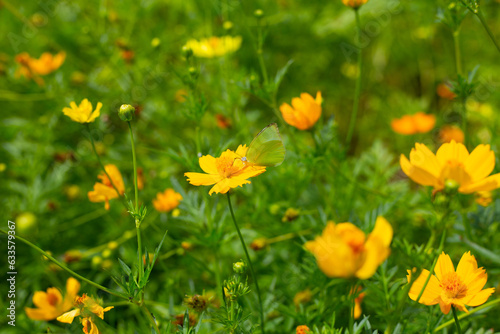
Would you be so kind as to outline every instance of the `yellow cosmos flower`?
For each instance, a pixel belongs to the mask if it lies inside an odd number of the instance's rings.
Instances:
[[[169,188],[162,193],[158,193],[156,197],[157,198],[153,200],[153,204],[156,210],[160,212],[168,212],[176,208],[179,204],[183,197],[173,189]]]
[[[285,122],[292,126],[293,126],[300,130],[306,130],[311,128],[318,120],[321,115],[322,110],[321,105],[323,100],[322,99],[321,92],[317,92],[315,100],[309,93],[302,93],[299,98],[292,98],[292,106],[284,102],[280,107],[280,110]]]
[[[405,115],[398,119],[393,119],[391,122],[391,126],[394,132],[405,135],[410,135],[418,133],[424,133],[428,132],[434,128],[436,122],[436,118],[434,115],[426,114],[422,112],[418,112],[413,115]]]
[[[96,300],[91,297],[89,297],[85,294],[82,296],[76,298],[74,305],[76,308],[73,310],[62,315],[56,318],[58,321],[71,324],[76,316],[80,316],[80,320],[83,326],[83,332],[86,334],[99,334],[100,332],[96,325],[93,321],[92,317],[97,315],[100,319],[104,319],[104,312],[111,310],[114,306],[103,308]]]
[[[58,69],[64,62],[66,55],[66,53],[62,51],[55,55],[46,52],[41,55],[39,59],[32,58],[28,53],[24,52],[20,54],[15,57],[16,62],[21,66],[16,73],[16,76],[23,76],[29,79],[33,79],[37,84],[41,85],[45,84],[43,80],[40,76],[49,74]]]
[[[435,275],[431,275],[430,279],[418,303],[426,305],[434,305],[439,303],[441,311],[445,314],[448,314],[452,305],[461,311],[468,312],[466,306],[477,306],[486,302],[490,295],[494,293],[495,288],[490,288],[482,290],[487,281],[487,274],[483,268],[478,268],[476,258],[468,252],[463,255],[459,263],[456,272],[452,262],[449,256],[443,252],[439,257],[435,269]],[[412,300],[416,300],[424,286],[425,282],[430,274],[425,268],[412,285],[408,295]]]
[[[191,49],[196,57],[205,58],[210,58],[219,57],[236,51],[240,48],[242,41],[242,36],[228,36],[216,37],[214,36],[209,38],[199,40],[192,39],[187,42],[184,47],[186,49]]]
[[[80,284],[75,278],[69,277],[66,283],[66,293],[63,299],[61,292],[55,287],[48,288],[46,292],[40,291],[35,292],[33,299],[33,304],[38,308],[25,308],[25,312],[30,319],[37,320],[43,320],[47,321],[55,319],[62,314],[67,311],[73,306],[73,302],[80,288]]]
[[[401,155],[400,164],[403,171],[408,177],[417,183],[426,186],[433,186],[435,192],[443,189],[446,181],[450,180],[458,183],[459,187],[458,191],[465,194],[472,193],[478,191],[489,191],[500,187],[500,173],[495,175],[487,176],[493,171],[495,164],[495,156],[494,152],[490,150],[490,146],[482,144],[478,146],[469,154],[465,146],[452,140],[450,143],[446,143],[440,146],[435,156],[424,144],[416,143],[410,154],[410,161],[403,155]]]
[[[117,193],[109,179],[105,173],[101,172],[97,177],[102,181],[95,183],[93,191],[88,192],[88,197],[91,202],[105,202],[105,207],[108,211],[110,206],[109,203],[110,199],[118,198],[119,196],[124,194],[125,190],[123,179],[118,169],[115,165],[109,164],[105,166],[105,170],[111,178],[113,183],[119,191],[119,194]]]
[[[343,4],[349,7],[356,8],[358,8],[364,4],[365,4],[369,1],[367,0],[342,0]]]
[[[267,170],[261,166],[251,166],[242,162],[241,157],[245,156],[248,149],[247,145],[240,145],[235,152],[229,149],[222,153],[220,157],[216,158],[209,155],[203,156],[199,158],[199,162],[201,169],[207,174],[189,172],[184,174],[190,183],[196,186],[203,185],[214,185],[209,192],[209,196],[213,193],[226,193],[232,188],[252,183],[246,179],[259,175]]]
[[[340,277],[345,278],[356,277],[362,279],[368,279],[375,273],[378,267],[390,254],[390,244],[392,240],[393,231],[391,226],[384,217],[378,217],[373,232],[366,237],[364,232],[351,223],[343,223],[335,224],[332,222],[328,223],[321,236],[316,237],[315,241],[310,241],[305,244],[305,248],[310,251],[315,255],[319,268],[329,277]]]
[[[92,104],[85,97],[82,101],[78,107],[73,100],[70,104],[71,109],[67,107],[63,108],[63,112],[66,116],[70,117],[73,121],[81,123],[89,123],[94,121],[100,114],[100,110],[102,107],[102,103],[98,102],[95,110],[93,110]]]

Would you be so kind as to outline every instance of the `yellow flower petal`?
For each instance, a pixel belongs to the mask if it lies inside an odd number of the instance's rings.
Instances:
[[[71,324],[73,322],[74,318],[80,315],[80,309],[74,309],[74,310],[67,312],[57,318],[58,321],[61,322],[65,323],[69,323]]]
[[[439,257],[435,267],[434,271],[438,279],[441,281],[445,275],[451,272],[455,272],[455,269],[450,257],[446,253],[442,252]]]
[[[434,305],[438,303],[440,299],[441,290],[438,279],[432,274],[419,302],[425,305]],[[409,296],[411,299],[416,301],[418,297],[424,286],[425,282],[430,274],[428,270],[424,269],[417,279],[413,283],[411,287],[409,292]]]

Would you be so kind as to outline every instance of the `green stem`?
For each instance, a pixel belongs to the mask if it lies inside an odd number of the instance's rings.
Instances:
[[[466,313],[461,314],[458,318],[460,320],[472,315],[477,312],[481,311],[489,307],[500,305],[500,299],[498,298],[491,301],[473,309]],[[434,328],[433,332],[438,332],[445,328],[449,326],[454,322],[456,321],[452,320],[451,320],[446,322],[435,328]]]
[[[462,333],[460,326],[459,321],[457,317],[456,310],[454,306],[455,305],[451,305],[451,307],[453,315],[457,329],[457,333],[460,334]]]
[[[454,46],[456,69],[457,75],[461,76],[463,72],[462,71],[462,64],[460,46],[460,42],[459,44],[460,38],[460,32],[458,27],[453,33]]]
[[[130,298],[119,293],[113,291],[105,287],[86,278],[78,274],[64,265],[49,254],[34,244],[20,236],[16,234],[16,240],[19,240],[32,248],[43,255],[51,261],[73,276],[99,289],[117,297],[127,300]],[[10,235],[5,231],[0,229],[0,232],[6,235]]]
[[[135,198],[135,209],[137,212],[138,208],[138,194],[137,175],[137,165],[136,160],[135,147],[133,133],[130,121],[126,123],[128,123],[131,141],[132,153],[133,158],[134,178]]]
[[[236,221],[230,198],[230,191],[227,192],[228,203],[233,222],[241,243],[247,259],[250,269],[253,280],[255,284],[259,302],[260,306],[260,317],[261,323],[262,333],[265,334],[263,306],[262,302],[261,295],[257,279],[254,270],[253,265],[248,252],[246,245]]]
[[[146,314],[150,322],[153,326],[157,333],[159,334],[161,333],[157,324],[151,313],[148,309],[144,303],[142,303],[141,307]]]
[[[346,146],[349,147],[351,142],[354,131],[359,105],[361,92],[362,76],[362,69],[363,65],[362,58],[362,48],[360,47],[357,58],[358,76],[356,80],[355,93],[352,112],[347,135],[346,140]],[[354,8],[355,15],[357,28],[358,32],[358,45],[361,46],[362,30],[359,14],[359,8]]]
[[[487,32],[490,38],[496,47],[499,52],[500,52],[500,46],[496,40],[492,32],[486,22],[483,15],[481,10],[479,9],[478,8],[476,15],[479,19],[483,26]]]
[[[418,303],[423,294],[430,279],[433,274],[434,269],[437,263],[437,261],[439,257],[439,255],[435,258],[435,259],[429,271],[429,274],[416,300],[417,304]],[[446,237],[446,230],[447,229],[443,230],[442,234],[438,251],[438,254],[440,254],[442,251],[444,243],[444,241]]]

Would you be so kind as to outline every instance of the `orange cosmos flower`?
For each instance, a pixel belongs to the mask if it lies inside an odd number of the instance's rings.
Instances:
[[[355,319],[357,319],[362,315],[362,311],[361,304],[364,298],[366,293],[364,292],[360,292],[362,293],[359,293],[355,299],[354,316]],[[359,292],[362,290],[362,287],[358,287],[357,291]],[[351,289],[351,294],[353,293]]]
[[[246,179],[259,175],[267,170],[261,166],[251,166],[243,162],[240,158],[245,156],[248,149],[247,145],[240,145],[235,152],[228,149],[218,158],[213,157],[209,155],[203,156],[199,158],[199,162],[201,169],[207,174],[189,172],[184,174],[190,183],[196,186],[203,185],[214,185],[209,192],[209,196],[213,193],[226,193],[232,188],[252,183]]]
[[[95,119],[100,116],[100,110],[102,107],[102,103],[98,102],[94,111],[91,103],[85,97],[78,106],[76,104],[73,100],[70,104],[71,109],[66,107],[62,110],[65,115],[69,117],[74,121],[82,124],[94,122]]]
[[[32,58],[28,53],[24,52],[20,54],[15,57],[16,62],[21,66],[16,73],[16,76],[23,76],[29,79],[33,79],[37,84],[41,85],[45,84],[43,80],[40,76],[49,74],[58,69],[64,62],[66,55],[67,54],[63,51],[55,55],[46,52],[41,55],[39,59]]]
[[[349,7],[356,8],[354,9],[358,8],[364,4],[368,2],[368,0],[342,0],[343,4]]]
[[[378,217],[373,232],[366,237],[365,233],[351,223],[342,223],[336,224],[332,222],[328,223],[321,236],[316,237],[315,241],[310,241],[305,244],[305,248],[310,251],[315,255],[319,268],[329,277],[340,277],[345,278],[356,277],[362,279],[368,279],[374,274],[378,267],[390,254],[390,244],[392,240],[393,231],[391,226],[384,217]]]
[[[445,125],[440,129],[439,134],[439,138],[442,143],[447,143],[452,141],[453,140],[458,143],[463,143],[464,141],[464,134],[462,130],[458,127],[454,125]]]
[[[231,123],[230,119],[221,114],[216,114],[216,123],[219,128],[224,129],[229,128],[231,127]]]
[[[451,100],[455,99],[457,95],[453,92],[451,90],[448,85],[444,83],[441,83],[437,86],[436,91],[438,95],[438,96],[444,99]]]
[[[172,210],[176,208],[179,204],[183,197],[173,189],[169,188],[164,191],[163,193],[159,193],[156,195],[156,199],[153,200],[153,204],[156,210],[160,212],[167,212]]]
[[[500,173],[488,176],[493,171],[495,164],[495,156],[494,152],[490,150],[490,146],[481,144],[474,149],[470,154],[464,145],[453,140],[449,143],[445,143],[440,147],[435,155],[423,144],[416,143],[410,154],[410,161],[403,155],[401,155],[400,164],[403,171],[407,176],[415,182],[425,186],[433,186],[435,191],[442,190],[445,186],[446,181],[456,182],[459,186],[458,191],[462,193],[467,194],[479,191],[489,191],[500,187]]]
[[[296,328],[296,334],[306,334],[311,333],[309,328],[307,328],[309,327],[305,325],[301,325]]]
[[[58,321],[71,324],[76,316],[80,316],[80,320],[83,326],[83,332],[86,334],[100,334],[99,330],[91,317],[97,316],[101,319],[104,319],[104,313],[114,308],[114,306],[103,308],[96,300],[91,297],[89,297],[85,294],[82,296],[76,298],[74,303],[75,309],[62,315],[56,318]]]
[[[306,130],[311,128],[318,120],[321,115],[322,110],[321,106],[322,100],[321,92],[317,92],[316,99],[314,99],[309,93],[302,93],[300,98],[292,98],[292,106],[284,102],[280,107],[280,110],[285,122],[292,126],[293,126],[300,130]]]
[[[69,310],[73,306],[73,302],[80,288],[80,284],[75,278],[69,277],[66,283],[66,294],[64,300],[59,289],[52,287],[48,288],[46,292],[40,291],[35,292],[33,299],[33,303],[38,308],[25,308],[25,312],[30,319],[37,320],[43,320],[47,321],[56,319],[60,315]]]
[[[490,295],[494,293],[495,289],[491,288],[482,290],[487,281],[487,274],[483,268],[478,268],[476,258],[468,252],[463,255],[459,263],[456,272],[452,262],[449,256],[443,252],[439,257],[435,269],[435,275],[431,275],[430,279],[419,301],[421,303],[425,305],[434,305],[439,303],[441,311],[445,314],[448,314],[452,305],[461,311],[468,312],[466,306],[477,306],[486,302]],[[430,274],[425,268],[412,285],[408,295],[412,300],[416,300],[424,286],[425,282]]]
[[[428,132],[434,128],[436,121],[435,115],[426,114],[422,112],[418,112],[413,115],[405,115],[398,119],[393,119],[391,122],[391,126],[394,132],[405,135],[410,135],[418,133],[424,133]]]
[[[123,195],[125,191],[123,179],[118,169],[115,165],[109,164],[104,167],[109,176],[111,177],[112,183],[104,172],[101,172],[97,177],[102,181],[95,183],[93,191],[88,192],[88,197],[91,202],[105,202],[105,206],[106,210],[109,210],[109,200],[112,199],[117,198],[121,195]],[[113,185],[113,184],[114,184],[119,192],[118,194]]]

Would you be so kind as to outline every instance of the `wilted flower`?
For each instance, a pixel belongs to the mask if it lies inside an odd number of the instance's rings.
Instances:
[[[32,58],[28,53],[24,52],[20,54],[15,57],[16,62],[21,66],[16,73],[17,77],[21,75],[29,79],[32,79],[40,85],[44,84],[43,79],[39,76],[49,74],[58,69],[64,62],[66,55],[66,53],[62,51],[55,55],[46,52],[41,55],[39,59]]]
[[[192,50],[193,54],[197,57],[204,58],[212,58],[222,56],[236,51],[240,48],[242,40],[241,36],[228,36],[216,37],[214,36],[209,38],[199,40],[191,39],[185,44],[184,49]]]
[[[439,303],[441,311],[445,314],[448,314],[452,306],[464,312],[469,312],[465,306],[477,306],[486,302],[490,295],[494,293],[495,288],[490,288],[482,290],[487,281],[487,274],[483,268],[478,268],[476,258],[468,252],[463,255],[459,263],[456,271],[449,256],[443,252],[439,257],[434,271],[436,275],[431,275],[427,285],[418,303],[426,305],[434,305]],[[408,296],[413,300],[417,299],[430,273],[425,268],[412,285]]]
[[[434,128],[436,121],[436,117],[430,114],[426,114],[422,112],[418,112],[413,115],[405,115],[398,119],[393,119],[391,122],[391,126],[394,132],[405,135],[410,135],[418,133],[424,133],[428,132]]]
[[[182,196],[173,189],[169,188],[164,191],[163,193],[159,193],[156,195],[156,199],[153,199],[153,204],[156,210],[160,212],[168,212],[172,210],[177,207],[182,199]]]
[[[77,106],[73,100],[70,104],[71,109],[67,107],[63,108],[63,113],[67,116],[71,118],[71,120],[84,124],[85,123],[90,123],[94,121],[100,114],[100,110],[102,107],[102,103],[98,102],[94,111],[92,105],[86,98]]]
[[[500,173],[488,176],[493,171],[495,164],[495,156],[494,152],[490,150],[490,146],[482,144],[478,146],[469,154],[465,146],[452,140],[450,143],[446,143],[440,146],[435,156],[424,144],[416,143],[410,154],[410,161],[403,155],[401,155],[400,164],[403,171],[407,176],[415,182],[425,186],[433,186],[435,192],[444,189],[446,181],[452,181],[457,183],[459,187],[458,191],[466,194],[481,191],[486,191],[493,190],[500,187]]]
[[[349,7],[356,8],[358,8],[364,4],[365,4],[369,1],[367,0],[342,0],[343,4]]]
[[[104,167],[109,176],[111,177],[112,183],[104,172],[101,172],[97,177],[102,181],[95,183],[93,191],[88,192],[88,197],[91,202],[105,202],[105,206],[106,210],[109,210],[109,200],[112,199],[117,198],[121,195],[123,195],[125,191],[123,179],[118,169],[115,165],[109,164]],[[114,184],[119,192],[118,194],[113,185]]]
[[[317,92],[315,100],[309,93],[301,93],[300,98],[296,97],[292,99],[292,106],[284,102],[280,107],[280,110],[285,122],[292,126],[293,126],[300,130],[306,130],[311,128],[318,120],[321,115],[322,110],[321,105],[323,100],[322,99],[321,92]]]
[[[282,218],[282,222],[291,222],[297,219],[298,218],[300,214],[300,210],[293,208],[288,208],[285,213],[285,214]]]
[[[305,244],[305,248],[310,251],[315,255],[319,268],[329,277],[340,277],[345,278],[356,277],[362,279],[368,279],[374,274],[378,267],[390,254],[390,244],[392,240],[393,231],[391,226],[384,217],[378,217],[373,231],[366,237],[365,233],[351,223],[342,223],[336,224],[332,222],[328,223],[321,236],[316,237],[315,241],[310,241]]]
[[[251,183],[247,179],[258,175],[265,172],[266,168],[261,166],[252,166],[244,163],[240,158],[245,156],[248,149],[245,145],[240,145],[235,152],[229,149],[222,153],[220,157],[216,158],[209,155],[203,156],[199,158],[199,162],[201,169],[207,174],[189,172],[184,174],[190,183],[196,186],[203,185],[211,185],[216,184],[209,190],[209,196],[213,193],[226,193],[232,188]]]
[[[458,127],[454,125],[445,125],[440,129],[439,134],[439,138],[442,143],[448,143],[452,141],[453,140],[458,143],[463,143],[464,141],[464,134],[462,130]]]
[[[268,243],[267,242],[267,238],[263,237],[253,240],[249,247],[256,251],[260,250],[266,247]]]
[[[83,326],[83,332],[86,334],[100,334],[99,330],[93,320],[93,316],[97,316],[101,319],[104,319],[104,312],[111,310],[114,306],[103,308],[96,300],[91,297],[88,297],[85,293],[81,297],[76,298],[74,303],[75,309],[62,315],[56,318],[58,321],[71,324],[76,316],[80,316],[80,320]]]
[[[311,290],[308,288],[304,290],[297,293],[296,294],[293,299],[294,305],[298,308],[300,304],[304,304],[310,302],[312,297]]]
[[[66,283],[66,293],[64,299],[59,289],[52,287],[48,288],[46,292],[40,291],[35,292],[33,298],[33,303],[38,308],[25,308],[26,313],[29,318],[35,320],[43,320],[47,321],[55,319],[62,314],[67,311],[73,306],[73,302],[80,288],[80,284],[75,278],[69,277]]]

